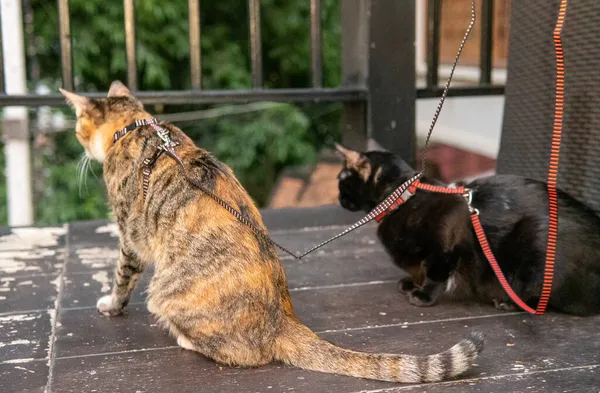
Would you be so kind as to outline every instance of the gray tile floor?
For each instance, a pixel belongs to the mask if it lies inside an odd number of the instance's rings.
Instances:
[[[305,371],[276,364],[256,369],[233,368],[219,365],[196,354],[179,349],[172,338],[158,328],[144,305],[144,288],[152,272],[147,272],[124,316],[110,319],[102,317],[95,310],[95,300],[110,289],[116,246],[114,227],[104,222],[84,222],[56,228],[0,230],[0,392],[240,392],[550,392],[600,392],[600,317],[579,318],[553,314],[542,316],[500,312],[489,306],[448,303],[426,309],[410,306],[394,288],[398,273],[376,241],[374,227],[369,225],[299,262],[284,258],[295,309],[301,320],[328,340],[351,349],[422,354],[433,353],[450,346],[474,329],[487,335],[487,344],[474,369],[458,381],[416,386],[398,385]],[[301,251],[338,232],[344,226],[330,227],[335,223],[348,224],[355,218],[334,208],[265,212],[265,219],[275,239],[293,250]]]

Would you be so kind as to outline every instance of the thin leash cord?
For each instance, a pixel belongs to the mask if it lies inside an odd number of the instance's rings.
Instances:
[[[337,239],[361,227],[374,219],[381,213],[388,209],[414,182],[423,176],[426,166],[425,162],[430,138],[443,106],[456,68],[464,47],[476,21],[475,0],[471,0],[471,19],[458,50],[448,78],[430,126],[423,150],[421,171],[411,178],[402,184],[383,201],[364,217],[342,232],[321,243],[295,258],[300,259],[307,255]]]
[[[198,188],[225,209],[240,222],[251,229],[254,233],[262,237],[275,247],[297,260],[300,260],[309,254],[361,227],[374,219],[389,208],[412,184],[423,176],[425,169],[425,162],[430,138],[443,106],[457,65],[463,49],[475,23],[476,19],[475,6],[475,0],[471,0],[471,21],[461,42],[441,97],[432,120],[425,143],[423,151],[421,171],[419,172],[396,188],[391,194],[365,216],[340,233],[313,247],[299,255],[280,245],[269,237],[269,235],[257,227],[246,217],[225,201],[207,189],[199,182],[189,176],[184,164],[180,158],[171,150],[167,149],[166,152],[177,161],[183,172],[184,176],[188,182]]]
[[[181,169],[185,179],[194,186],[199,189],[226,210],[240,222],[251,229],[256,234],[266,239],[269,243],[278,248],[287,254],[299,260],[302,257],[299,257],[293,252],[280,245],[274,241],[262,230],[257,227],[245,216],[225,201],[209,190],[200,182],[190,177],[181,158],[173,151],[169,149],[165,149],[165,152],[174,159],[175,159]]]
[[[428,131],[422,154],[421,169],[420,174],[423,175],[425,171],[427,154],[429,141],[442,109],[444,103],[456,68],[464,47],[476,21],[476,17],[475,0],[471,0],[471,21],[464,35],[456,55],[448,78],[441,97],[435,112]]]

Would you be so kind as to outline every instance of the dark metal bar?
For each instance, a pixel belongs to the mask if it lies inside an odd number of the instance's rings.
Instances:
[[[375,147],[381,147],[399,154],[410,165],[414,165],[416,150],[415,115],[416,97],[415,42],[415,1],[392,1],[370,1],[369,46],[369,76],[368,80],[369,98],[369,142]]]
[[[0,93],[5,93],[5,81],[4,72],[3,53],[2,30],[1,6],[0,9]]]
[[[135,94],[144,104],[167,104],[171,105],[182,104],[207,104],[244,103],[262,101],[285,102],[364,102],[367,98],[367,90],[363,87],[353,87],[349,88],[324,88],[253,90],[198,90],[176,91],[142,91]],[[43,95],[12,95],[0,94],[0,107],[9,106],[62,106],[66,104],[64,98],[61,94]],[[82,94],[92,98],[100,98],[105,97],[105,93]]]
[[[488,85],[486,86],[473,86],[469,87],[467,86],[451,87],[448,92],[448,97],[460,97],[491,96],[504,95],[505,91],[505,86],[497,85]],[[417,99],[434,98],[441,97],[444,88],[426,89],[417,89]]]
[[[366,89],[368,64],[368,0],[358,0],[349,6],[346,2],[340,2],[342,37],[341,43],[342,53],[342,82],[345,87]],[[345,146],[355,149],[363,150],[367,148],[368,137],[367,132],[367,102],[344,102],[341,130],[342,142]]]
[[[72,48],[70,27],[69,4],[69,0],[58,0],[59,28],[60,39],[61,57],[62,79],[62,84],[63,88],[70,91],[74,91],[74,85],[72,65]]]
[[[481,25],[480,57],[480,84],[491,84],[493,44],[493,28],[494,6],[494,0],[482,0]]]
[[[135,41],[135,13],[133,0],[124,0],[125,31],[127,62],[127,84],[129,89],[133,91],[137,90],[138,85],[137,80],[136,48]]]
[[[310,0],[311,24],[311,57],[312,79],[312,87],[322,87],[322,47],[321,24],[321,0]]]
[[[201,62],[200,19],[200,13],[199,0],[189,0],[188,4],[189,6],[189,33],[190,55],[190,61],[191,83],[193,89],[201,89],[201,81],[202,77]]]
[[[262,63],[261,27],[260,20],[260,0],[249,0],[249,13],[251,54],[252,74],[253,88],[263,88]]]
[[[305,102],[309,101],[338,102],[355,105],[364,103],[367,96],[367,90],[363,87],[343,87],[345,88],[298,89],[250,90],[235,90],[229,91],[217,90],[159,91],[155,92],[151,91],[139,92],[135,96],[139,98],[146,104],[207,104],[240,103],[263,101],[288,102]],[[63,95],[12,95],[0,94],[0,107],[15,106],[26,106],[30,107],[43,106],[63,106],[65,102]],[[505,86],[477,86],[473,87],[454,87],[449,90],[448,97],[488,96],[504,95]],[[417,89],[416,99],[436,98],[441,96],[444,88],[430,89]],[[103,98],[105,94],[97,93],[95,94],[82,94],[94,98]],[[348,129],[350,125],[345,125],[344,130]]]
[[[427,5],[427,73],[426,82],[428,88],[434,88],[438,86],[439,81],[439,77],[438,73],[439,65],[440,51],[439,47],[441,38],[441,9],[442,7],[441,0],[428,0]]]

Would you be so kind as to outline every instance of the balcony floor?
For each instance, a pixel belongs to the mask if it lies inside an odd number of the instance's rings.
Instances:
[[[401,385],[305,371],[277,364],[255,369],[244,369],[221,366],[194,353],[179,349],[174,340],[156,326],[144,304],[144,289],[152,273],[147,271],[124,316],[109,319],[101,316],[95,310],[95,299],[110,290],[113,266],[117,253],[117,240],[113,234],[114,227],[104,222],[81,222],[58,228],[0,229],[0,392],[228,392],[503,392],[600,392],[600,317],[580,318],[550,313],[544,316],[502,312],[486,305],[446,303],[430,308],[418,308],[410,305],[395,289],[398,273],[376,240],[374,227],[369,225],[331,244],[301,262],[283,258],[296,311],[301,320],[324,338],[345,347],[364,351],[421,354],[434,353],[449,347],[475,329],[487,336],[486,348],[471,371],[460,380],[426,385]],[[265,211],[265,220],[275,240],[294,250],[301,251],[337,233],[357,217],[335,207]]]

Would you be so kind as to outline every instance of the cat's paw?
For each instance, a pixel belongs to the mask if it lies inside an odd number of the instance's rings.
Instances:
[[[188,350],[194,351],[196,350],[194,346],[190,341],[190,340],[185,337],[181,335],[177,337],[177,344],[182,348]]]
[[[397,288],[399,292],[406,294],[410,294],[413,290],[418,289],[418,288],[414,283],[413,279],[409,276],[401,278],[398,282]]]
[[[493,299],[493,302],[496,309],[506,311],[515,311],[517,310],[517,306],[513,303],[512,302],[500,301],[497,299]]]
[[[108,295],[100,298],[97,303],[97,308],[98,312],[105,316],[110,317],[120,315],[123,311],[123,306],[114,301],[112,295]]]
[[[409,303],[421,307],[427,307],[432,306],[436,303],[436,299],[432,299],[430,295],[426,293],[419,289],[416,289],[409,293]]]

